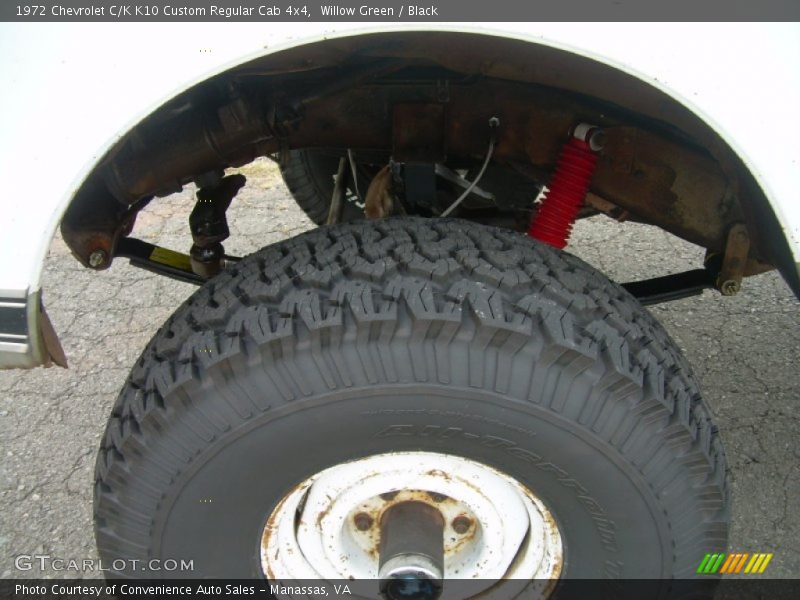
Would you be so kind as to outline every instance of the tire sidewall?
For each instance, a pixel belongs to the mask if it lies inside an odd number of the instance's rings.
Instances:
[[[540,406],[480,390],[459,389],[438,385],[410,386],[377,386],[298,401],[259,416],[212,445],[169,488],[154,521],[152,550],[163,559],[179,557],[193,560],[194,571],[185,576],[263,577],[260,562],[260,541],[267,519],[279,501],[306,478],[342,462],[386,452],[423,451],[456,455],[491,466],[523,483],[541,499],[556,518],[566,553],[562,578],[638,578],[661,579],[671,576],[669,523],[643,477],[612,448],[581,427]],[[200,406],[214,398],[197,397]]]

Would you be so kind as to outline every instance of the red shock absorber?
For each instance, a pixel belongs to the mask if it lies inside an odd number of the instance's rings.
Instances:
[[[596,151],[600,149],[602,131],[589,125],[581,124],[576,127],[574,135],[563,146],[554,175],[538,209],[531,219],[528,232],[529,236],[562,250],[567,243],[579,210],[585,198],[598,158]]]

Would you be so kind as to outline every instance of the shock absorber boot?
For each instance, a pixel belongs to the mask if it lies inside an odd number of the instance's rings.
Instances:
[[[592,149],[590,143],[573,136],[563,146],[554,175],[539,207],[531,220],[528,233],[532,237],[562,250],[566,246],[579,210],[585,198],[599,156]]]

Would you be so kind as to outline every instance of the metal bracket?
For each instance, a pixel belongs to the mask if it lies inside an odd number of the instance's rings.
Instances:
[[[722,264],[718,275],[715,281],[715,286],[724,296],[731,296],[740,292],[742,279],[746,268],[750,245],[750,239],[746,227],[743,223],[736,223],[729,229]]]
[[[435,164],[435,173],[447,181],[456,185],[464,189],[468,189],[472,183],[451,169],[440,163]],[[476,185],[472,189],[470,193],[487,200],[494,201],[495,197],[494,194],[484,190]]]
[[[346,182],[348,161],[346,157],[341,157],[339,163],[335,180],[330,207],[326,221],[326,225],[332,225],[340,222],[342,217],[347,186]]]

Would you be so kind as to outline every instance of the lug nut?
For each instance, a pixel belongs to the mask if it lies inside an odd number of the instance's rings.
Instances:
[[[369,514],[362,512],[359,513],[354,516],[354,523],[356,527],[359,531],[366,531],[372,527],[374,520]]]
[[[465,516],[462,515],[455,517],[451,524],[454,531],[459,534],[464,534],[468,532],[472,525],[472,520]]]
[[[105,265],[107,258],[107,254],[103,249],[99,249],[94,251],[90,254],[88,259],[88,263],[90,267],[96,269],[101,267]]]

